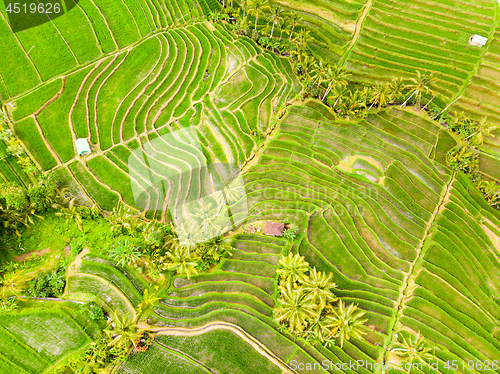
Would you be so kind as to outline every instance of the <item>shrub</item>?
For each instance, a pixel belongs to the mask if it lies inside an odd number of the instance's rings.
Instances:
[[[296,238],[298,230],[298,227],[294,225],[293,226],[283,231],[283,236],[288,239],[290,240],[294,240]]]
[[[22,210],[28,206],[29,202],[25,188],[9,184],[2,187],[1,197],[5,199],[6,206],[17,210]]]
[[[99,307],[93,304],[91,304],[88,309],[87,314],[90,319],[95,321],[98,320],[104,320],[105,318],[104,312],[103,312],[102,308]]]
[[[27,294],[34,297],[59,297],[63,293],[65,285],[65,270],[63,266],[59,266],[57,269],[51,272],[47,271],[41,272],[35,278],[30,281],[28,290]]]
[[[140,259],[141,253],[136,245],[129,239],[125,239],[120,241],[114,245],[110,248],[109,253],[110,258],[117,262],[118,265],[122,266],[126,264],[130,265]]]
[[[43,212],[52,206],[52,203],[56,196],[56,190],[54,184],[44,183],[36,186],[31,186],[28,191],[27,195],[29,199],[30,203],[34,204],[34,207],[37,212]]]

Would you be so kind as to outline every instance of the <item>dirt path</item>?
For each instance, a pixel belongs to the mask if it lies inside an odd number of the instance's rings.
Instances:
[[[26,260],[31,259],[35,257],[40,257],[44,255],[45,254],[50,252],[50,248],[45,248],[45,249],[32,252],[26,253],[13,257],[13,259],[12,260],[16,262],[22,262]]]
[[[240,327],[234,324],[220,321],[214,321],[201,326],[192,328],[180,327],[167,327],[151,326],[144,322],[138,325],[138,329],[146,329],[150,331],[153,336],[161,335],[182,336],[197,336],[215,330],[228,330],[236,335],[252,346],[257,352],[282,370],[287,373],[298,373],[293,370],[282,360],[264,345],[259,341]]]
[[[84,256],[90,253],[88,248],[84,248],[76,257],[66,271],[66,284],[65,289],[63,295],[66,296],[68,295],[68,290],[69,278],[72,276],[82,276],[86,277],[91,278],[105,285],[115,292],[124,302],[128,309],[132,317],[135,318],[136,314],[135,308],[126,295],[116,286],[110,281],[99,276],[93,274],[83,273],[79,273],[78,271],[82,263]],[[96,295],[100,298],[102,296]]]
[[[362,15],[360,17],[356,23],[354,35],[345,52],[342,59],[341,60],[341,65],[345,65],[347,58],[350,54],[351,51],[357,43],[364,21],[370,10],[373,2],[373,0],[368,0],[364,7]]]

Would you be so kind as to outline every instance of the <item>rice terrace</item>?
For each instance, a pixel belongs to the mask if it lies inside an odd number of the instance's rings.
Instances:
[[[500,373],[500,0],[484,0],[2,0],[0,10],[0,373],[232,374],[353,373]]]

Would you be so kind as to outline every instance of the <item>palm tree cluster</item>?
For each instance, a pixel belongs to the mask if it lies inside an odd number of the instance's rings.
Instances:
[[[106,218],[111,225],[111,229],[117,240],[107,248],[107,255],[120,264],[126,264],[135,266],[143,257],[147,275],[154,279],[162,279],[166,271],[172,272],[178,275],[190,276],[217,263],[225,253],[230,253],[231,248],[221,235],[205,241],[198,241],[197,237],[199,230],[194,227],[180,226],[176,229],[168,224],[164,224],[154,221],[147,221],[142,214],[136,215],[128,208],[121,206],[114,209],[112,213]]]
[[[96,340],[91,343],[87,349],[82,355],[74,357],[63,366],[59,366],[55,373],[66,374],[66,373],[79,374],[86,374],[109,373],[111,368],[120,360],[125,360],[128,354],[129,349],[132,345],[136,346],[143,336],[143,332],[137,329],[137,318],[133,318],[128,314],[121,315],[118,311],[115,311],[112,317],[112,321],[100,334]]]
[[[409,373],[413,363],[417,363],[427,365],[432,360],[436,358],[431,348],[425,343],[424,338],[419,332],[415,334],[410,334],[406,332],[400,332],[398,337],[399,339],[391,351],[401,359],[403,365],[406,365],[407,369],[407,373]]]
[[[487,202],[493,207],[500,208],[500,186],[494,181],[483,180],[479,170],[479,160],[480,148],[484,143],[485,137],[494,136],[493,132],[499,128],[498,125],[489,123],[487,117],[483,117],[482,120],[478,121],[469,118],[462,112],[454,112],[452,116],[447,116],[447,121],[448,129],[458,135],[458,144],[449,151],[446,156],[447,165],[454,171],[461,171],[471,176],[472,180],[477,188],[484,196]]]
[[[317,271],[315,267],[311,269],[302,255],[289,253],[288,257],[283,255],[279,262],[280,267],[277,271],[278,278],[278,287],[280,294],[277,307],[273,310],[276,321],[282,325],[287,332],[310,341],[318,341],[327,346],[338,340],[342,348],[344,343],[352,337],[361,339],[363,334],[361,327],[367,320],[362,318],[365,313],[357,309],[357,305],[351,304],[346,306],[344,302],[337,298],[332,291],[337,286],[332,280],[334,274]],[[339,301],[336,307],[332,303]]]
[[[359,85],[355,91],[347,89],[347,79],[350,74],[342,67],[338,65],[332,65],[324,61],[321,60],[299,64],[299,68],[308,67],[299,72],[308,83],[307,90],[308,94],[319,99],[328,105],[333,113],[347,119],[365,116],[373,107],[380,109],[389,105],[400,104],[405,107],[412,98],[416,104],[416,108],[421,108],[422,94],[433,94],[429,85],[432,81],[432,77],[417,73],[417,77],[405,82],[402,78],[395,78],[388,84],[377,84],[370,86]]]
[[[250,36],[258,43],[265,48],[280,54],[291,50],[292,46],[292,39],[296,28],[302,19],[297,11],[286,12],[281,6],[269,6],[268,0],[243,0],[239,2],[240,8],[234,9],[231,2],[230,8],[225,8],[225,0],[220,0],[224,8],[220,11],[211,11],[207,18],[213,22],[225,21],[229,22],[230,29],[239,34]],[[269,20],[266,26],[260,30],[257,29],[259,20],[263,14],[267,14]],[[247,19],[249,15],[254,16],[255,21],[252,29]],[[283,38],[284,33],[288,35],[288,38]]]

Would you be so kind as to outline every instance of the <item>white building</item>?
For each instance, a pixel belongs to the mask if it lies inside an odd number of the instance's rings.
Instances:
[[[91,150],[87,139],[85,138],[80,138],[75,141],[75,145],[77,150],[78,155],[86,155],[91,153]]]
[[[481,47],[485,45],[487,43],[488,39],[485,37],[476,34],[472,36],[471,36],[469,40],[469,45],[471,45]]]

